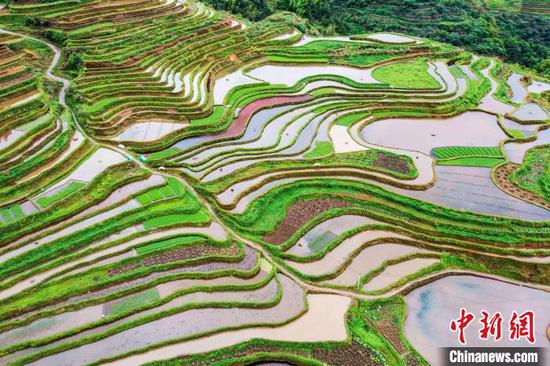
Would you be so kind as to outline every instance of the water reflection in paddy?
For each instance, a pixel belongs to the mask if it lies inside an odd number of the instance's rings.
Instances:
[[[446,119],[393,119],[381,120],[370,124],[361,130],[361,134],[366,141],[372,144],[388,147],[419,151],[429,154],[433,148],[444,146],[497,146],[500,141],[507,137],[497,123],[497,118],[493,115],[481,112],[467,112],[455,117]]]
[[[513,72],[508,79],[508,83],[512,90],[512,96],[510,100],[515,103],[522,103],[526,97],[528,93],[527,91],[521,82],[523,75]]]
[[[539,132],[536,140],[531,142],[523,143],[514,142],[506,143],[503,148],[505,156],[512,162],[517,164],[521,164],[527,151],[532,148],[536,146],[545,145],[550,144],[550,129],[546,129]]]
[[[522,121],[544,121],[548,119],[548,115],[546,111],[537,104],[533,103],[528,103],[523,105],[516,110],[510,115]]]
[[[507,339],[508,335],[507,325],[513,311],[520,313],[532,309],[535,313],[535,331],[536,341],[535,346],[548,347],[548,340],[545,333],[550,320],[550,293],[530,288],[510,284],[494,280],[472,276],[453,276],[441,279],[413,291],[406,296],[407,308],[407,318],[405,324],[405,334],[415,349],[433,365],[442,364],[439,359],[439,347],[452,346],[458,346],[457,335],[449,331],[449,322],[459,316],[461,307],[465,307],[467,311],[475,315],[476,319],[466,330],[467,346],[494,346],[498,344],[493,341],[482,341],[478,338],[480,310],[484,310],[492,314],[500,310],[503,317],[503,338],[498,343],[499,347],[515,345],[520,346],[529,346],[528,342],[524,340],[512,342]]]

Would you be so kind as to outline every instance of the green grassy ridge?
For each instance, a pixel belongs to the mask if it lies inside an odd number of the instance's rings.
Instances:
[[[128,258],[115,263],[93,268],[66,278],[55,279],[46,285],[27,289],[11,297],[10,302],[0,305],[2,319],[8,319],[15,315],[60,302],[74,296],[96,291],[118,284],[145,277],[153,273],[171,270],[186,266],[198,265],[215,261],[237,262],[243,259],[244,253],[241,246],[240,254],[234,257],[212,254],[157,265],[145,266],[142,262],[149,256],[154,256],[155,252]],[[225,246],[224,243],[209,242],[206,238],[196,243],[206,245],[212,243],[213,247]],[[111,275],[110,272],[127,267],[131,267],[128,271]],[[201,276],[194,273],[190,273],[189,276]]]
[[[403,296],[395,295],[389,298],[366,301],[360,302],[358,305],[358,312],[364,314],[364,317],[372,323],[376,324],[382,320],[388,320],[396,325],[399,331],[400,340],[406,350],[412,354],[414,359],[421,365],[425,366],[429,365],[422,357],[412,346],[405,334],[404,328],[407,310],[406,303]]]
[[[38,194],[69,174],[74,169],[82,163],[94,150],[90,142],[84,141],[71,155],[66,158],[59,164],[54,167],[42,172],[31,180],[24,181],[17,184],[0,188],[0,202],[4,205],[10,202],[20,201],[26,197],[31,197]],[[0,237],[0,242],[4,239]]]
[[[312,150],[303,156],[307,159],[311,159],[322,158],[333,154],[334,153],[334,149],[331,142],[325,141],[318,141]]]
[[[505,256],[511,255],[520,257],[539,256],[544,256],[548,255],[548,250],[542,249],[523,250],[519,248],[497,247],[463,239],[436,236],[431,232],[421,232],[427,229],[420,223],[413,227],[405,221],[388,220],[392,223],[383,222],[389,218],[376,212],[370,212],[360,208],[347,208],[345,209],[332,209],[313,218],[296,231],[287,241],[277,246],[267,243],[261,242],[274,256],[300,263],[313,261],[321,259],[329,252],[334,249],[345,240],[365,230],[383,230],[406,236],[408,239],[395,238],[391,239],[396,243],[414,246],[437,252],[444,246],[455,248],[454,252],[462,252],[470,250]],[[366,216],[381,223],[364,225],[351,229],[339,235],[322,249],[315,253],[304,257],[290,254],[285,252],[299,241],[301,237],[321,223],[333,218],[344,215],[353,215]],[[369,242],[370,244],[383,243],[382,239],[377,239]]]
[[[459,146],[451,146],[449,147],[436,148],[432,150],[432,154],[437,158],[436,164],[444,166],[468,166],[489,167],[493,167],[504,162],[504,158],[499,147],[481,147]]]
[[[269,308],[279,303],[282,296],[280,281],[276,278],[279,285],[277,295],[272,299],[264,303],[242,301],[199,303],[191,303],[172,308],[159,313],[151,314],[133,321],[112,327],[102,333],[84,337],[80,339],[70,341],[54,347],[45,349],[45,350],[22,358],[16,361],[13,365],[20,365],[57,353],[80,346],[84,344],[88,344],[118,333],[130,328],[185,311],[205,306],[209,308],[232,308],[236,307],[249,308]],[[261,326],[263,323],[218,329],[202,334],[197,334],[183,339],[191,339],[216,333],[227,330],[246,328],[252,326]],[[266,327],[271,324],[265,323]]]
[[[2,289],[6,289],[15,285],[19,282],[41,273],[69,263],[73,261],[104,250],[113,248],[128,241],[138,238],[145,234],[150,234],[151,232],[140,231],[130,235],[95,247],[82,250],[75,253],[71,253],[61,256],[56,257],[55,259],[34,267],[31,270],[23,272],[16,276],[10,277],[8,281],[4,281],[0,287]],[[86,262],[86,265],[93,265],[100,262],[105,259],[112,258],[133,249],[139,254],[149,254],[153,250],[146,250],[149,246],[153,249],[160,245],[158,240],[149,240],[122,251],[115,252]],[[58,272],[52,275],[48,280],[53,280],[71,272],[75,268],[69,267]],[[199,240],[209,239],[204,235],[191,235],[195,241]],[[160,242],[161,244],[164,240],[168,241],[177,237],[168,235]],[[144,252],[140,253],[139,250],[143,246]],[[188,225],[184,221],[182,225]],[[173,228],[182,227],[178,225]],[[186,236],[179,236],[183,238]]]
[[[68,302],[56,307],[46,308],[21,319],[4,322],[0,327],[3,331],[13,329],[19,326],[29,324],[38,319],[57,315],[69,311],[75,311],[91,305],[95,305],[110,301],[116,300],[125,296],[129,296],[138,291],[146,290],[160,284],[183,279],[214,279],[227,276],[233,276],[241,278],[250,278],[257,274],[260,266],[259,261],[256,266],[250,270],[244,270],[231,268],[209,272],[191,272],[176,273],[160,276],[144,284],[141,284],[102,296],[95,298],[82,300],[78,302]],[[200,291],[209,287],[201,285],[186,289],[179,290],[171,295],[162,299],[164,303],[182,294],[189,292]],[[222,284],[220,288],[225,288],[228,286]],[[237,243],[241,248],[243,244]],[[190,262],[197,264],[196,260]],[[240,255],[239,260],[242,256],[242,250]],[[231,258],[225,257],[226,261]],[[163,268],[168,268],[164,265]]]
[[[56,202],[49,206],[48,209],[34,214],[14,224],[2,228],[2,234],[0,239],[0,243],[4,244],[37,230],[47,225],[51,225],[59,222],[103,200],[114,190],[126,184],[149,177],[149,173],[130,163],[126,163],[107,170],[99,175],[81,190],[61,201]]]
[[[0,215],[4,221],[4,223],[8,223],[8,224],[19,220],[23,218],[24,214],[20,205],[15,204],[9,207],[0,209]]]
[[[418,173],[412,161],[409,157],[402,155],[398,155],[387,151],[371,149],[364,151],[333,154],[319,158],[298,160],[278,160],[258,162],[248,167],[238,170],[233,174],[208,183],[198,183],[198,187],[204,192],[214,194],[222,192],[230,186],[240,181],[250,179],[265,174],[279,171],[283,172],[295,169],[313,168],[318,166],[331,167],[351,167],[376,172],[384,173],[390,176],[408,179],[415,178]],[[407,163],[410,169],[409,174],[403,174],[393,171],[384,169],[373,165],[379,153],[386,156],[403,158]]]
[[[275,272],[273,271],[256,283],[246,284],[198,285],[176,291],[170,295],[132,309],[126,309],[122,312],[117,314],[113,314],[107,317],[87,324],[78,328],[56,334],[42,339],[38,341],[33,341],[23,342],[13,346],[0,350],[0,354],[6,354],[21,350],[30,347],[44,346],[52,343],[56,341],[79,333],[86,330],[95,328],[103,325],[112,323],[125,317],[163,305],[176,298],[182,296],[199,292],[214,291],[245,291],[258,289],[268,284],[275,276]],[[237,273],[235,270],[227,271],[228,270],[218,271],[217,276],[245,275],[249,278],[255,275],[259,270],[259,264],[251,271]],[[154,288],[154,284],[142,285],[135,289],[136,292],[131,292],[125,291],[126,298],[136,295],[140,291],[148,291]],[[164,282],[180,279],[181,274],[178,276],[165,276]],[[197,303],[188,309],[196,308],[202,303]],[[156,284],[161,283],[157,280],[153,280]],[[187,278],[190,276],[185,276],[182,278]],[[208,307],[210,304],[204,304]]]
[[[113,305],[112,310],[112,314],[116,315],[122,313],[127,313],[133,310],[138,309],[144,306],[154,302],[160,299],[160,295],[156,289],[151,289],[143,292],[132,295]]]
[[[19,154],[26,156],[33,147],[33,141],[54,131],[56,127],[56,123],[52,115],[48,114],[46,119],[41,123],[34,126],[25,131],[24,135],[12,144],[2,153],[0,153],[0,164],[2,164],[10,159],[15,157]],[[31,116],[29,119],[33,119]],[[28,125],[26,124],[22,126]]]
[[[386,45],[353,41],[327,40],[314,40],[304,45],[293,47],[276,47],[268,48],[265,53],[269,61],[280,62],[317,63],[321,62],[326,63],[330,63],[347,64],[357,66],[366,66],[410,52],[411,48],[397,45]],[[359,60],[363,62],[356,62]]]
[[[60,191],[50,196],[43,196],[37,199],[37,203],[42,207],[45,208],[57,201],[65,199],[86,185],[76,181],[71,181],[67,187]]]
[[[375,90],[386,89],[390,86],[384,83],[376,84],[361,84],[342,76],[326,74],[324,75],[317,75],[304,78],[292,86],[288,86],[281,84],[270,85],[265,82],[259,82],[255,84],[240,85],[230,90],[225,99],[225,104],[242,107],[254,100],[261,99],[256,95],[260,94],[263,95],[262,98],[269,96],[277,96],[296,93],[303,89],[309,83],[322,80],[339,82],[346,86],[362,90]]]
[[[442,159],[471,156],[499,157],[503,157],[499,147],[491,147],[479,146],[481,147],[473,146],[448,146],[446,147],[442,147],[436,148],[432,150],[432,154],[436,157]]]
[[[437,165],[446,166],[455,166],[478,167],[494,167],[506,161],[502,158],[478,157],[464,157],[466,158],[461,158],[441,159],[437,160]]]
[[[165,201],[153,206],[147,206],[129,211],[121,215],[109,219],[59,239],[6,261],[0,270],[0,278],[4,278],[30,266],[38,264],[48,260],[53,254],[58,255],[71,252],[81,248],[90,242],[107,236],[116,231],[119,231],[137,223],[141,223],[147,220],[173,214],[189,214],[193,223],[199,223],[209,219],[208,214],[198,214],[202,209],[191,201],[183,202],[178,199],[169,201]]]
[[[492,78],[497,82],[497,90],[492,96],[497,100],[510,105],[516,105],[509,99],[512,94],[512,90],[510,86],[507,81],[512,72],[510,66],[497,59],[496,58],[494,67],[490,69],[489,73]]]
[[[187,214],[171,214],[152,218],[144,221],[143,225],[146,230],[156,229],[160,229],[176,225],[183,223],[198,224],[204,223],[209,221],[210,217],[207,212],[203,211],[198,211],[191,215]]]
[[[499,218],[444,208],[425,202],[387,192],[380,188],[367,184],[361,184],[354,182],[344,182],[333,179],[323,179],[315,182],[311,181],[301,181],[275,188],[263,196],[251,203],[243,214],[233,215],[221,212],[222,216],[227,223],[245,233],[251,234],[255,236],[270,232],[281,222],[288,206],[299,199],[318,197],[333,197],[337,195],[345,199],[342,195],[348,194],[355,198],[358,193],[363,193],[374,196],[378,200],[369,202],[355,201],[355,203],[385,212],[391,216],[400,216],[409,220],[425,222],[434,231],[441,235],[493,243],[506,246],[522,246],[542,240],[546,236],[549,229],[545,223],[528,222],[512,219]],[[269,217],[264,215],[267,209],[270,213]],[[533,232],[535,227],[537,235]],[[434,223],[434,217],[438,218]]]
[[[14,182],[15,180],[20,179],[27,175],[34,170],[38,169],[40,166],[45,165],[50,161],[61,155],[68,147],[70,143],[70,140],[74,133],[74,129],[70,129],[58,135],[50,149],[37,156],[33,156],[33,159],[11,167],[6,174],[0,177],[0,185],[6,186]]]
[[[443,263],[439,262],[423,268],[411,274],[399,278],[385,287],[380,289],[368,291],[362,290],[363,286],[381,274],[390,266],[394,265],[418,258],[427,258],[440,259],[442,255],[423,253],[416,253],[390,259],[383,262],[377,267],[367,273],[363,274],[359,279],[355,287],[362,293],[372,295],[383,294],[395,289],[397,289],[413,281],[431,274],[437,273],[444,269]]]
[[[164,250],[170,249],[174,249],[187,244],[195,242],[201,236],[195,235],[188,235],[184,236],[180,236],[172,238],[154,242],[150,244],[142,245],[136,248],[136,252],[140,255],[144,254],[148,254],[154,252],[160,252]]]

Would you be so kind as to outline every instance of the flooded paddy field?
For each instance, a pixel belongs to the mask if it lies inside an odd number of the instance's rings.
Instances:
[[[449,323],[459,315],[461,307],[466,307],[468,311],[479,317],[482,310],[492,314],[497,311],[501,312],[506,320],[513,311],[521,313],[527,310],[534,311],[536,315],[535,334],[536,342],[533,346],[526,340],[512,341],[504,337],[498,342],[491,340],[480,340],[477,334],[477,328],[472,326],[464,331],[469,347],[494,346],[502,347],[509,346],[532,346],[546,347],[547,343],[546,332],[550,314],[550,294],[544,291],[474,276],[450,276],[435,281],[413,291],[406,296],[407,310],[407,316],[405,324],[405,333],[410,342],[427,361],[435,365],[442,361],[439,347],[456,346],[456,334],[449,331]]]

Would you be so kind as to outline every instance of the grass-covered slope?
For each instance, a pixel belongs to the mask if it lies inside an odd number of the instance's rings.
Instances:
[[[345,34],[359,34],[365,32],[397,32],[430,38],[456,45],[481,54],[504,57],[509,63],[517,63],[534,68],[543,73],[548,71],[549,44],[545,33],[549,25],[549,17],[550,5],[544,0],[529,1],[509,0],[497,1],[487,0],[479,1],[465,0],[449,2],[440,0],[390,1],[372,0],[359,2],[348,0],[317,1],[309,0],[292,1],[286,0],[269,1],[261,0],[235,2],[215,0],[207,0],[216,8],[229,10],[254,20],[261,19],[271,13],[283,10],[292,11],[309,20],[314,31]]]

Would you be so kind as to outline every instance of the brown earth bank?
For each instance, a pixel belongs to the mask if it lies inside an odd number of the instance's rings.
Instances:
[[[275,231],[263,237],[262,240],[275,245],[281,244],[290,238],[296,231],[313,218],[328,210],[335,208],[340,208],[351,207],[350,203],[344,200],[330,198],[332,199],[317,199],[300,201],[292,205],[287,209],[287,213],[284,219],[279,225]]]

